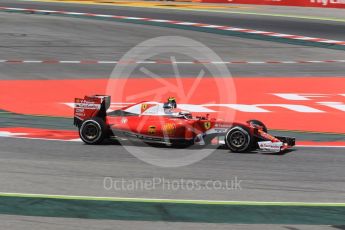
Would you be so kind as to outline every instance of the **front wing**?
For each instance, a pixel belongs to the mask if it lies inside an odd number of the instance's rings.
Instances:
[[[278,152],[283,152],[288,149],[294,146],[295,146],[295,138],[286,137],[276,136],[276,138],[280,140],[280,142],[264,141],[259,141],[258,143],[259,149],[262,151],[273,152],[280,153]]]

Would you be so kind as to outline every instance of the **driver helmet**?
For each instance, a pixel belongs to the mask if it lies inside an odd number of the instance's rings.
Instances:
[[[177,106],[176,99],[173,97],[169,97],[166,103],[164,103],[163,108],[166,114],[167,113],[172,113],[172,110],[176,108]]]

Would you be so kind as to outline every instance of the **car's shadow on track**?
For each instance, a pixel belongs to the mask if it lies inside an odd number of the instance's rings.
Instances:
[[[256,151],[258,150],[241,153],[234,153],[229,150],[225,145],[208,145],[204,146],[198,145],[190,145],[170,146],[165,144],[155,143],[151,143],[140,141],[136,141],[122,140],[120,141],[116,139],[109,139],[104,141],[100,144],[98,145],[105,146],[126,146],[150,148],[172,149],[182,149],[188,151],[193,151],[203,149],[207,149],[222,150],[226,152],[226,154],[230,153],[235,154],[239,154],[244,155],[242,154],[251,155],[261,154],[264,155],[278,155],[282,156],[295,151],[295,149],[290,149],[280,153],[266,152]]]
[[[217,145],[208,145],[204,146],[200,145],[177,145],[171,146],[161,143],[153,143],[141,141],[123,140],[120,141],[116,139],[109,139],[104,141],[100,144],[98,145],[107,146],[113,145],[122,146],[145,147],[148,148],[155,148],[174,149],[184,149],[188,150],[207,149],[222,149],[227,150],[225,146]]]

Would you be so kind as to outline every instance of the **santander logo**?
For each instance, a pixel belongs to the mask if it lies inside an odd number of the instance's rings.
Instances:
[[[321,5],[326,6],[334,4],[344,4],[345,6],[345,0],[310,0],[311,3],[318,4],[323,4]]]

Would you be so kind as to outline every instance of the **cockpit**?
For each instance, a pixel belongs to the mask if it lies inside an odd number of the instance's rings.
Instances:
[[[193,118],[191,113],[187,111],[174,112],[174,108],[175,110],[177,107],[176,99],[173,97],[169,97],[167,102],[163,104],[164,113],[167,115],[169,115],[175,117],[187,119],[191,119]]]
[[[163,103],[148,101],[143,102],[129,106],[126,108],[122,110],[118,110],[108,113],[108,115],[117,116],[167,116],[175,118],[188,119],[193,119],[192,113],[188,111],[180,111],[182,110],[177,108],[177,104],[175,98],[171,97],[169,97],[167,102]]]
[[[181,118],[188,119],[192,119],[193,117],[191,113],[186,111],[182,111],[180,112],[179,112],[177,116]]]

